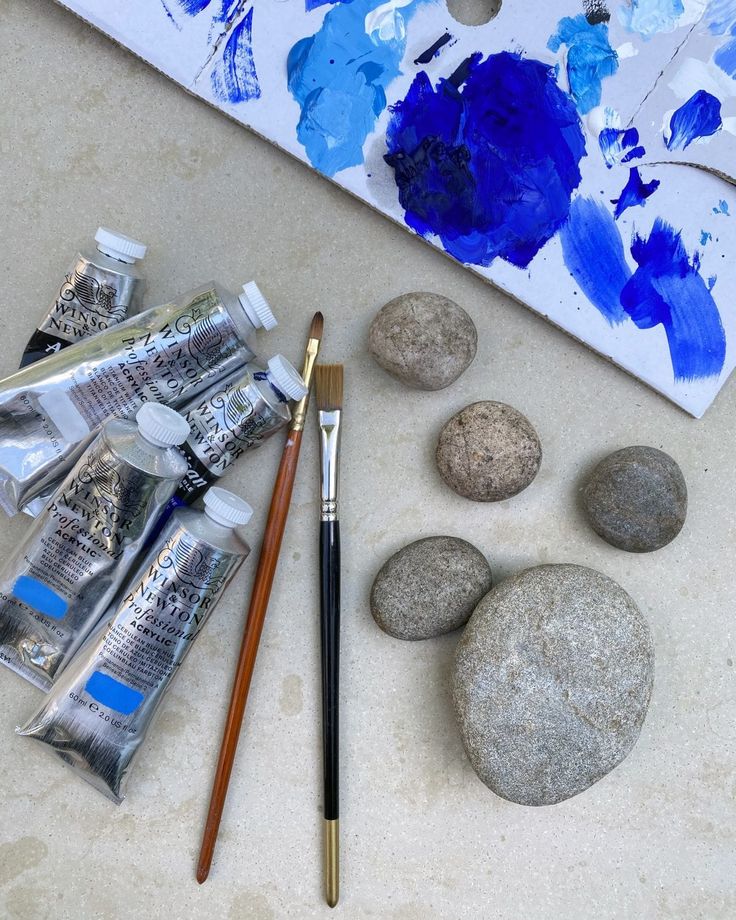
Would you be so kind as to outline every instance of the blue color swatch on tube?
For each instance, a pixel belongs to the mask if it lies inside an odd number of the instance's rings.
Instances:
[[[66,614],[68,607],[67,601],[42,582],[29,576],[20,576],[13,586],[12,593],[17,599],[49,617],[53,619],[62,619]]]
[[[125,715],[131,714],[140,704],[144,699],[143,694],[118,681],[110,676],[99,671],[95,671],[86,683],[85,690],[97,701]]]

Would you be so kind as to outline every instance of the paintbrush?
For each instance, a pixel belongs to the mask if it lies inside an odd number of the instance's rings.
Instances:
[[[197,880],[200,884],[205,881],[209,873],[236,751],[255,662],[287,519],[308,405],[310,385],[323,334],[323,315],[318,311],[313,318],[309,333],[302,376],[307,388],[307,393],[294,409],[274,487],[253,587],[224,731],[210,801],[196,873]]]
[[[339,654],[340,632],[340,539],[338,513],[338,474],[340,431],[343,399],[343,365],[317,366],[315,378],[320,440],[321,470],[320,559],[321,579],[321,663],[322,676],[324,821],[325,897],[330,908],[336,906],[339,896]]]

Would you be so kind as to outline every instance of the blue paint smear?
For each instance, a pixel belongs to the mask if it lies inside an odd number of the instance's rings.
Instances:
[[[711,34],[718,35],[723,35],[730,31],[733,25],[736,21],[736,0],[710,0],[706,9],[705,16]]]
[[[618,58],[616,52],[611,48],[608,38],[608,26],[603,21],[592,25],[583,14],[572,17],[565,17],[558,22],[557,32],[548,41],[548,49],[556,53],[564,43],[567,48],[567,73],[571,93],[582,115],[600,104],[602,89],[601,84],[603,79],[612,75],[618,70]]]
[[[229,103],[239,103],[260,98],[260,89],[252,51],[252,32],[253,6],[232,30],[225,46],[222,56],[211,73],[211,84],[213,93],[219,100]]]
[[[713,213],[718,215],[722,214],[726,216],[730,216],[728,203],[724,200],[720,200],[717,206],[712,209]]]
[[[194,16],[205,10],[213,0],[176,0],[177,4],[181,8],[183,12],[191,16]]]
[[[423,236],[437,235],[446,251],[462,262],[488,266],[497,256],[523,269],[567,219],[572,192],[581,182],[579,164],[586,151],[579,117],[571,98],[556,85],[553,67],[504,51],[483,60],[478,52],[434,88],[426,73],[418,72],[405,98],[393,107],[386,137],[388,152],[384,159],[393,168],[406,223]]]
[[[666,332],[676,381],[689,381],[718,375],[722,370],[725,358],[726,340],[718,309],[705,282],[699,273],[699,257],[689,258],[679,233],[661,218],[657,218],[647,240],[635,235],[630,251],[639,266],[621,292],[621,303],[638,328],[647,329],[661,324]]]
[[[646,201],[660,186],[660,181],[655,179],[647,183],[642,180],[638,168],[630,168],[628,180],[618,199],[614,199],[612,203],[616,205],[614,215],[617,220],[628,208],[636,206],[644,206]]]
[[[627,163],[634,159],[643,157],[645,153],[645,148],[639,145],[639,135],[636,128],[623,129],[611,128],[605,128],[600,132],[598,140],[600,148],[606,164],[609,169],[619,163]]]
[[[714,61],[719,68],[725,73],[732,78],[736,78],[736,39],[730,39],[717,50],[714,55]]]
[[[707,137],[716,133],[722,127],[721,114],[721,101],[704,90],[699,90],[677,110],[672,115],[670,121],[670,136],[666,143],[668,149],[685,149],[690,143],[698,138]]]
[[[328,4],[333,4],[340,1],[338,0],[305,0],[305,11],[309,12],[315,9]]]
[[[12,593],[17,599],[43,614],[53,619],[62,619],[66,614],[68,607],[68,602],[44,583],[30,576],[20,576],[13,585]]]
[[[386,87],[398,76],[406,44],[405,25],[421,0],[414,0],[408,5],[394,11],[395,37],[384,40],[376,30],[369,36],[365,30],[365,17],[380,4],[380,0],[350,0],[328,11],[318,32],[297,42],[290,50],[287,61],[288,88],[302,109],[296,134],[313,166],[330,177],[342,169],[363,163],[363,144],[374,128],[378,116],[386,106]]]
[[[622,5],[619,9],[619,17],[624,26],[630,31],[639,34],[645,41],[660,33],[670,32],[677,28],[678,20],[684,12],[684,3],[680,0],[631,0],[630,4]]]
[[[707,283],[708,291],[712,291],[717,281],[717,275],[713,275],[708,277]]]
[[[603,203],[590,198],[578,197],[572,202],[569,219],[560,232],[564,261],[580,289],[611,325],[620,324],[628,318],[620,302],[621,292],[631,276],[631,271],[626,262],[621,236],[612,216]]]
[[[709,241],[712,241],[712,234],[704,230],[701,230],[700,243],[701,246],[705,246]]]
[[[86,682],[85,689],[92,697],[104,706],[108,706],[121,714],[128,715],[135,711],[144,699],[143,694],[131,688],[112,677],[100,671],[95,671]]]

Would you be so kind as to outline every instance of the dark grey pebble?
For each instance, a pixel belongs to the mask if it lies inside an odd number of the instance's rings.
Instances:
[[[399,296],[385,305],[378,313],[370,326],[368,347],[373,359],[391,375],[409,386],[426,390],[436,390],[446,387],[457,379],[475,358],[477,343],[477,332],[470,315],[453,301],[443,296],[427,292],[417,292]]]
[[[455,630],[466,623],[478,601],[492,586],[491,568],[481,552],[465,540],[447,536],[434,536],[410,543],[392,556],[382,567],[374,580],[370,600],[371,612],[377,624],[386,632],[400,639],[415,640],[430,638]]]
[[[558,803],[585,790],[615,768],[633,748],[645,718],[653,686],[654,654],[649,627],[631,597],[610,578],[592,569],[569,564],[534,567],[512,577],[486,595],[475,610],[458,644],[451,687],[463,742],[474,770],[485,784],[499,796],[519,804],[539,806]]]
[[[676,461],[663,451],[647,446],[632,446],[617,451],[607,457],[596,466],[583,490],[583,503],[590,524],[601,537],[615,547],[632,552],[648,552],[659,549],[672,541],[680,532],[685,522],[687,510],[687,489],[684,477]]]

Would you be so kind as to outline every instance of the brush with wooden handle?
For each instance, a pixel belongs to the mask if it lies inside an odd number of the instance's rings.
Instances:
[[[308,405],[310,384],[323,333],[323,315],[319,312],[314,315],[310,328],[302,376],[308,393],[295,405],[274,487],[239,656],[237,668],[210,801],[196,873],[197,880],[201,885],[208,877],[236,751],[255,662],[287,519]]]
[[[324,822],[325,894],[329,907],[337,906],[339,895],[339,667],[340,619],[340,538],[338,514],[338,471],[340,432],[343,396],[343,365],[325,365],[316,367],[315,379],[320,439],[321,471],[320,558],[321,580],[321,651],[323,726]]]

